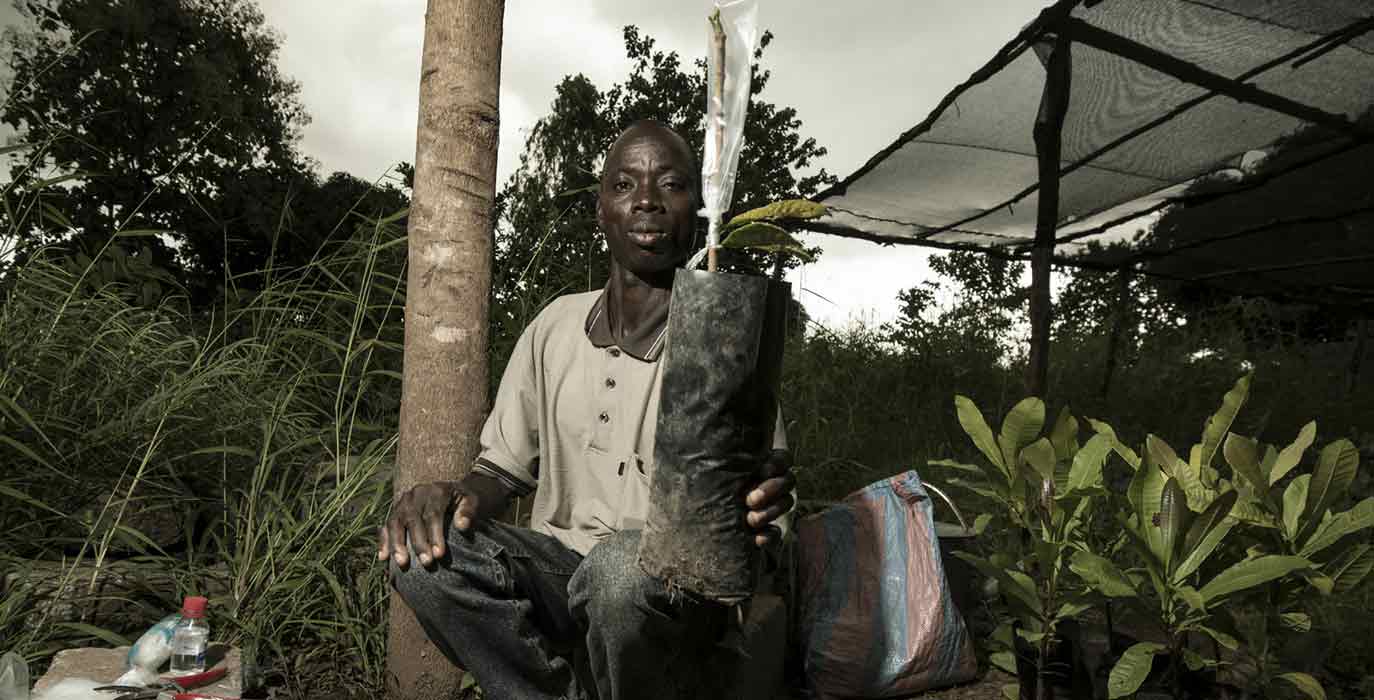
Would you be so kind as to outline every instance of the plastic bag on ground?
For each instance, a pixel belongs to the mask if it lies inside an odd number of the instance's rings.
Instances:
[[[838,504],[798,522],[798,624],[803,668],[809,685],[822,698],[882,698],[902,696],[972,680],[978,670],[970,636],[951,596],[943,569],[931,501],[915,471],[909,471],[858,490]]]

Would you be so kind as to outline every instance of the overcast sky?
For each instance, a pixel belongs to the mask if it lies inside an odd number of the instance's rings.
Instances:
[[[830,151],[818,164],[843,178],[931,111],[940,98],[988,59],[1042,8],[1046,0],[760,0],[760,23],[776,35],[763,60],[773,77],[763,97],[777,104],[797,107],[803,135],[813,137]],[[425,0],[260,0],[268,21],[282,36],[280,67],[302,84],[302,100],[313,121],[304,131],[302,148],[327,172],[341,170],[373,180],[399,161],[413,161]],[[689,61],[705,54],[708,0],[508,0],[504,25],[498,182],[504,182],[517,163],[525,132],[548,110],[556,83],[567,74],[584,73],[603,90],[629,73],[621,35],[623,25],[635,24],[663,49],[676,51]],[[825,249],[820,261],[802,269],[794,282],[815,293],[800,295],[812,315],[833,326],[854,318],[880,322],[896,315],[896,292],[919,283],[927,274],[926,251],[908,246],[889,247],[830,236],[816,236],[811,240]]]

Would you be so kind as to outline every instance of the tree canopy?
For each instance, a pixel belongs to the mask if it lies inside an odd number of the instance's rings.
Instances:
[[[144,234],[133,255],[154,256],[156,265],[172,271],[196,298],[212,297],[225,275],[262,269],[273,254],[278,264],[309,260],[326,234],[371,190],[370,184],[339,173],[321,182],[298,149],[299,134],[309,118],[299,100],[299,85],[275,65],[280,41],[253,0],[167,0],[156,2],[113,0],[21,0],[16,4],[30,25],[5,37],[13,77],[0,120],[15,127],[29,148],[12,152],[11,176],[17,192],[26,192],[44,219],[17,220],[22,212],[10,212],[7,229],[31,243],[65,242],[76,250],[98,251],[116,231],[165,232],[167,238]],[[375,209],[406,206],[400,190],[380,193]]]

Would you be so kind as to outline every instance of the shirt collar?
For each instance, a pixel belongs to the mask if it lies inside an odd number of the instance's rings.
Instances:
[[[594,346],[599,348],[617,345],[625,353],[639,360],[647,362],[656,362],[662,353],[666,338],[668,306],[664,305],[654,310],[652,322],[644,325],[637,334],[623,338],[619,344],[612,334],[607,301],[610,283],[608,283],[588,313],[584,326],[587,337]]]

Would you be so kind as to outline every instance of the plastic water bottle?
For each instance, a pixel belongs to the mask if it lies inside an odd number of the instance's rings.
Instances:
[[[198,596],[189,596],[184,599],[180,620],[174,628],[172,638],[172,650],[170,671],[171,675],[184,675],[198,673],[205,671],[209,631],[205,618],[206,598]]]

